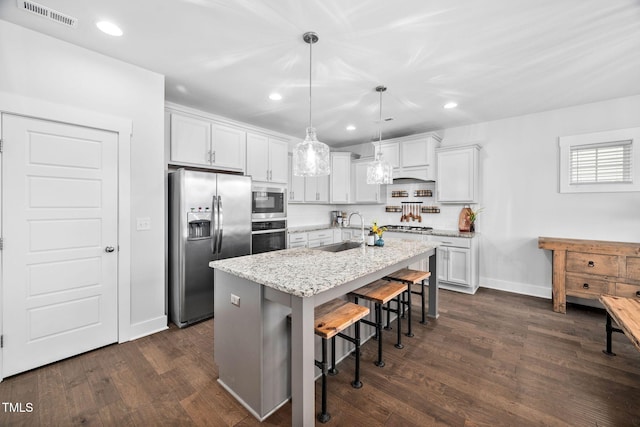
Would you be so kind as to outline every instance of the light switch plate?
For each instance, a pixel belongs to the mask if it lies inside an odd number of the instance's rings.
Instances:
[[[138,231],[146,230],[150,230],[151,228],[151,219],[148,217],[139,217],[141,218],[137,218],[136,229]]]
[[[236,306],[240,306],[240,297],[236,295],[232,294],[231,295],[231,304],[235,305]]]

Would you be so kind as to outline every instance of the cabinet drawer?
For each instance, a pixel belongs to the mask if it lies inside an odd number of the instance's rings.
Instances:
[[[566,293],[569,295],[587,298],[596,298],[603,294],[610,294],[609,288],[610,282],[588,276],[582,276],[566,275]]]
[[[640,281],[640,257],[629,257],[629,255],[626,259],[626,276],[627,278]]]
[[[307,241],[307,233],[293,233],[289,234],[289,241],[290,245],[293,243],[299,243],[301,242],[306,243]]]
[[[289,247],[287,248],[292,248],[305,247],[307,246],[307,242],[306,241],[302,242],[291,242],[290,240]]]
[[[600,275],[617,276],[618,272],[618,257],[614,255],[606,255],[575,252],[567,252],[566,265],[566,271],[591,274]]]
[[[471,248],[471,239],[463,237],[457,237],[437,236],[431,235],[433,236],[429,236],[429,240],[442,243],[442,245],[446,246],[466,248]]]
[[[622,283],[615,283],[615,295],[623,297],[633,297],[640,298],[640,285],[634,285]]]
[[[308,240],[324,239],[328,239],[333,240],[333,230],[329,229],[325,230],[323,230],[311,231],[307,233],[308,235]]]

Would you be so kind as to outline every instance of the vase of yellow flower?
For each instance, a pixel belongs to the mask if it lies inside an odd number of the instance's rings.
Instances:
[[[388,228],[378,226],[376,221],[375,220],[372,224],[371,230],[377,237],[375,244],[377,246],[384,246],[384,241],[382,238],[383,233],[388,230],[386,229]]]

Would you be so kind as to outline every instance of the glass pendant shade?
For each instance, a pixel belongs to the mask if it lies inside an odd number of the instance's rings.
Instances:
[[[311,73],[312,63],[312,47],[319,39],[316,33],[312,32],[303,33],[303,40],[309,44],[309,125],[306,130],[306,136],[304,140],[296,145],[293,151],[293,174],[297,176],[325,176],[330,174],[330,151],[329,146],[319,141],[316,136],[316,131],[312,124],[312,77]]]
[[[297,176],[322,176],[330,174],[330,151],[328,145],[317,140],[315,129],[309,126],[306,131],[306,136],[305,140],[297,144],[293,152],[293,173]]]
[[[377,153],[374,161],[368,164],[367,169],[367,184],[393,184],[393,168],[391,164],[383,160],[381,153]]]

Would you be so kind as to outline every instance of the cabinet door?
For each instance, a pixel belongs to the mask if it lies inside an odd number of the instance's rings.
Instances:
[[[329,176],[320,176],[316,178],[317,182],[318,200],[320,202],[329,203],[330,181]]]
[[[277,183],[287,183],[288,171],[288,142],[269,138],[269,181]]]
[[[304,202],[315,202],[319,201],[318,186],[318,177],[305,177],[304,180],[305,187],[304,194]]]
[[[293,164],[292,155],[288,155],[288,172],[289,180],[288,184],[289,188],[289,202],[305,202],[305,181],[304,177],[300,176],[295,176],[293,173]]]
[[[205,165],[209,166],[210,162],[211,144],[211,127],[210,122],[190,117],[178,115],[172,113],[171,116],[170,158],[172,162],[178,162]]]
[[[244,171],[245,165],[246,132],[233,128],[215,124],[212,127],[212,165],[222,168],[229,169],[235,169]]]
[[[368,162],[354,162],[353,172],[354,188],[353,201],[356,203],[378,203],[380,200],[380,185],[374,184],[367,184],[367,172]]]
[[[268,173],[269,169],[268,159],[269,155],[269,139],[265,136],[248,133],[246,141],[247,146],[246,167],[246,174],[251,176],[254,181],[267,181],[269,177]]]
[[[418,140],[402,141],[401,162],[402,167],[427,166],[429,164],[427,139],[416,139]]]
[[[384,160],[392,164],[393,168],[398,168],[400,165],[400,152],[399,143],[394,142],[392,143],[382,143],[379,148]]]
[[[447,274],[449,269],[448,262],[448,248],[443,246],[439,246],[436,251],[436,256],[437,278],[440,281],[448,281],[448,276]]]
[[[470,286],[470,273],[471,269],[470,260],[470,250],[465,248],[449,247],[447,256],[448,258],[448,262],[447,281],[461,285]]]
[[[350,153],[336,153],[331,155],[331,172],[330,176],[331,188],[331,203],[350,203],[350,197],[351,161]]]
[[[474,147],[466,147],[468,148],[443,151],[437,153],[437,193],[439,202],[460,203],[475,203],[477,195],[476,187],[478,178],[477,161],[477,149]]]

